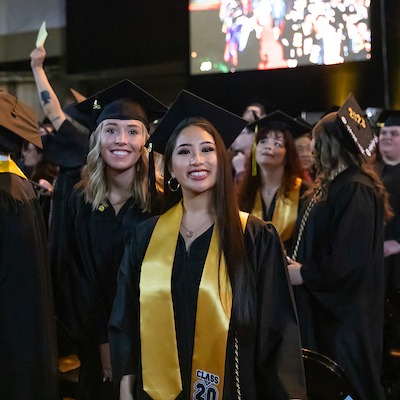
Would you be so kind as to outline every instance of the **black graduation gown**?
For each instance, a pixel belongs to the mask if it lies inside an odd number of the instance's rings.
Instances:
[[[81,132],[66,119],[56,132],[53,139],[45,149],[45,159],[59,166],[59,172],[55,183],[54,190],[51,200],[49,216],[49,236],[53,285],[55,298],[55,308],[58,319],[63,325],[68,325],[70,310],[70,305],[68,300],[71,294],[68,273],[70,256],[67,244],[66,230],[67,212],[67,200],[74,187],[80,180],[81,169],[85,162],[88,149],[88,145],[89,135],[85,134]]]
[[[270,399],[306,398],[297,319],[280,240],[273,226],[250,215],[245,232],[245,242],[249,258],[254,269],[257,294],[257,322],[248,332],[249,340],[239,343],[239,364],[242,398],[247,400]],[[118,380],[125,374],[138,374],[138,381],[135,388],[136,399],[147,399],[151,398],[143,390],[140,364],[139,317],[139,281],[140,267],[157,219],[151,219],[138,226],[132,243],[128,244],[119,271],[117,292],[110,319],[109,332],[114,377]],[[178,399],[189,399],[191,364],[194,337],[197,294],[213,227],[195,240],[187,253],[183,237],[179,236],[172,273],[172,294],[174,309],[177,342],[183,389]],[[224,399],[236,399],[234,371],[234,337],[231,328],[228,335],[227,354],[225,376]]]
[[[379,174],[386,189],[389,194],[389,201],[395,215],[386,223],[385,230],[385,240],[395,240],[400,242],[400,164],[395,165],[393,166],[384,164],[382,161],[377,164],[377,169]],[[386,288],[387,292],[400,289],[400,253],[385,258],[386,278]]]
[[[69,261],[69,271],[70,277],[78,281],[77,293],[71,300],[74,304],[71,309],[78,314],[70,318],[78,317],[78,320],[72,320],[72,329],[84,326],[85,330],[80,332],[84,341],[89,340],[100,344],[108,342],[107,326],[116,288],[117,272],[123,255],[124,245],[131,234],[135,225],[149,217],[149,213],[143,213],[135,203],[132,198],[127,201],[116,215],[112,206],[109,202],[107,207],[99,206],[97,210],[92,211],[92,205],[84,201],[83,191],[75,189],[68,200],[68,208],[67,235],[70,254]],[[73,287],[74,282],[70,282]]]
[[[7,173],[0,173],[0,341],[1,345],[0,358],[0,400],[18,399],[31,400],[57,400],[57,356],[54,313],[45,225],[38,200],[30,182],[16,175]]]
[[[398,318],[400,314],[400,309],[398,309],[398,302],[394,301],[387,302],[386,316],[393,315],[395,317],[385,318],[383,368],[382,375],[385,386],[389,386],[398,381],[400,373],[396,358],[390,355],[390,351],[400,347],[400,324]],[[379,161],[376,166],[378,172],[386,189],[389,194],[389,201],[395,215],[385,224],[385,240],[395,240],[400,242],[400,163],[394,166],[385,164],[383,161]],[[390,297],[392,292],[400,289],[400,253],[385,257],[385,270],[386,280],[385,284],[386,294]]]
[[[296,286],[295,293],[298,309],[303,346],[328,356],[338,363],[345,371],[363,400],[377,400],[384,399],[380,383],[380,373],[382,353],[382,337],[384,298],[383,253],[383,235],[384,231],[383,204],[369,178],[356,167],[349,167],[332,181],[326,201],[318,202],[311,211],[304,232],[297,259],[303,265],[302,274],[304,285]]]

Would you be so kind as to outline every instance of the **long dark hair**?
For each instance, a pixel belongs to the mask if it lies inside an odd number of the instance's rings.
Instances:
[[[361,154],[354,150],[354,144],[345,142],[344,140],[341,141],[336,137],[341,135],[340,127],[337,121],[337,112],[329,114],[319,121],[313,129],[315,166],[317,170],[317,178],[314,186],[310,191],[314,190],[319,187],[322,189],[322,194],[321,199],[326,198],[332,178],[332,174],[338,169],[340,162],[344,162],[347,166],[358,166],[362,172],[369,176],[384,204],[384,215],[386,220],[392,217],[393,215],[389,202],[389,196],[382,182],[373,166],[362,158]]]
[[[272,122],[259,130],[256,135],[256,144],[267,137],[271,133],[275,134],[279,132],[283,135],[284,142],[286,151],[284,171],[282,179],[282,193],[284,197],[288,197],[290,192],[294,185],[298,177],[302,178],[304,174],[303,168],[301,166],[294,140],[286,125],[279,122]],[[254,206],[257,193],[262,185],[260,172],[260,168],[257,164],[257,172],[256,176],[252,176],[252,158],[256,156],[253,153],[248,161],[247,159],[245,174],[237,189],[237,194],[239,206],[243,211],[251,212]]]
[[[216,226],[218,227],[220,254],[224,254],[233,293],[233,320],[239,334],[243,334],[254,318],[254,303],[255,283],[250,264],[246,255],[243,232],[239,216],[239,209],[235,198],[231,164],[228,154],[221,136],[212,124],[204,118],[191,117],[183,120],[177,127],[171,135],[166,146],[164,156],[164,192],[166,203],[165,208],[169,209],[183,197],[181,191],[171,192],[167,182],[171,177],[169,170],[173,152],[176,146],[177,139],[183,129],[191,125],[199,127],[208,133],[214,138],[218,163],[217,176],[217,182],[213,190],[212,201],[216,216]]]

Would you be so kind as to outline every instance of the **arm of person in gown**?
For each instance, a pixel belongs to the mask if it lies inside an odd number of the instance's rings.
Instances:
[[[89,132],[86,132],[85,127],[73,120],[65,114],[59,100],[50,83],[43,66],[46,56],[45,48],[42,46],[33,50],[30,55],[31,61],[31,67],[36,84],[43,111],[52,123],[57,134],[49,145],[46,150],[46,155],[47,159],[63,168],[72,169],[80,169],[85,162],[88,150]],[[79,130],[76,125],[80,126]]]
[[[111,361],[110,348],[109,343],[102,343],[100,346],[100,352],[102,369],[103,379],[106,380],[113,380],[112,373]]]
[[[257,379],[258,391],[263,399],[287,398],[296,399],[307,399],[304,370],[302,359],[299,327],[292,289],[289,279],[282,244],[274,227],[269,223],[259,233],[254,235],[254,253],[257,259],[252,261],[256,266],[257,304],[257,340],[256,347]]]
[[[60,102],[51,85],[50,84],[44,69],[44,61],[46,57],[46,53],[45,48],[43,46],[33,49],[30,55],[31,63],[31,67],[36,84],[42,108],[45,114],[49,119],[57,131],[66,119],[66,116],[63,111]]]
[[[384,256],[387,257],[396,254],[400,253],[400,244],[397,240],[391,239],[393,240],[388,240],[384,241]]]
[[[285,257],[287,258],[288,266],[289,277],[292,285],[300,285],[304,283],[304,281],[301,274],[301,270],[302,264],[293,260],[289,257]]]
[[[125,375],[121,378],[120,385],[120,395],[119,400],[133,400],[133,396],[132,391],[133,393],[133,387],[135,380],[135,376],[133,375]]]

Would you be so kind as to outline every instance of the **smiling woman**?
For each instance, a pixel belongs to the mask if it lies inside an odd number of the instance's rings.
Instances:
[[[97,127],[90,137],[87,162],[82,172],[82,179],[68,200],[68,223],[67,236],[70,257],[67,276],[74,294],[71,304],[69,325],[67,327],[73,334],[78,346],[78,355],[81,361],[80,376],[81,398],[112,399],[119,399],[118,389],[110,382],[112,376],[108,344],[107,325],[116,285],[117,270],[121,260],[125,241],[136,224],[150,216],[151,211],[148,187],[148,153],[144,146],[148,138],[149,124],[153,118],[161,117],[166,109],[164,105],[130,81],[123,81],[98,93],[78,106],[84,109],[101,108],[96,121]]]
[[[199,126],[187,126],[181,133],[176,145],[171,162],[170,172],[172,177],[176,179],[181,185],[183,193],[187,196],[193,196],[204,192],[213,187],[216,183],[216,177],[218,165],[215,146],[215,142],[212,136]]]
[[[239,211],[235,198],[231,164],[226,150],[248,122],[186,91],[182,91],[150,139],[154,150],[164,155],[164,193],[166,201],[165,211],[161,216],[150,219],[137,226],[127,247],[119,271],[118,287],[110,319],[109,331],[114,377],[117,382],[121,381],[121,400],[151,398],[155,400],[171,399],[184,400],[206,398],[218,400],[239,398],[256,400],[306,398],[298,328],[279,237],[271,225]]]
[[[112,169],[117,172],[131,171],[128,174],[132,181],[135,171],[134,166],[142,155],[143,148],[148,138],[147,130],[145,126],[141,121],[131,120],[117,120],[111,119],[103,122],[101,128],[100,140],[101,156],[105,163],[106,169],[110,174]]]

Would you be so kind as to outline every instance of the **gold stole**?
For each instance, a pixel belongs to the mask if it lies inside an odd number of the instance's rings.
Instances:
[[[182,386],[176,338],[171,288],[172,271],[183,208],[182,203],[179,203],[159,218],[153,233],[142,264],[140,283],[140,324],[143,384],[145,392],[154,400],[174,400],[182,390]],[[227,339],[232,305],[232,293],[224,258],[219,261],[218,234],[215,226],[212,236],[200,284],[198,296],[192,369],[191,397],[198,391],[205,391],[211,395],[216,394],[215,400],[222,399]],[[248,214],[241,213],[242,228],[246,226]]]
[[[286,197],[282,194],[278,194],[272,221],[271,221],[277,230],[282,241],[286,241],[292,237],[296,222],[297,219],[301,185],[302,181],[300,178],[296,178],[294,186],[291,190],[288,197]],[[261,219],[263,219],[261,191],[257,191],[254,207],[251,214]]]
[[[4,161],[0,161],[0,173],[11,173],[19,176],[24,179],[28,179],[27,178],[14,161],[10,159],[11,160]]]

